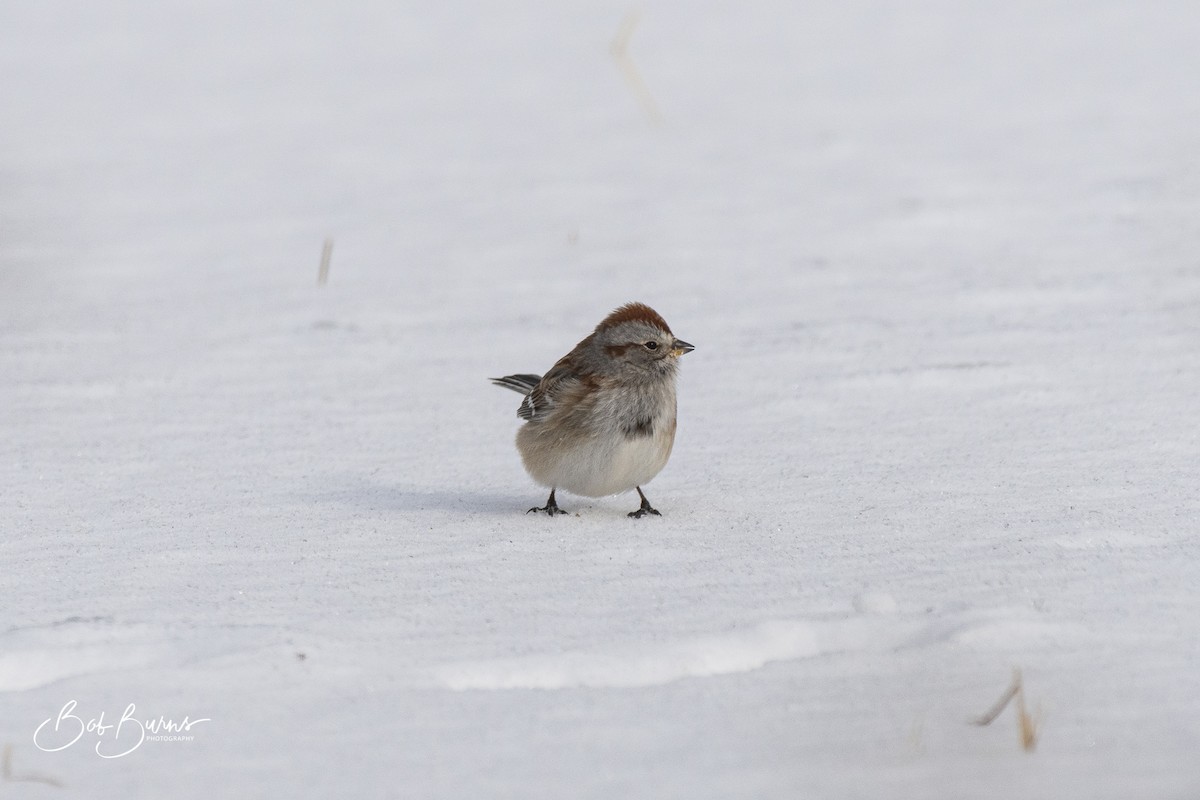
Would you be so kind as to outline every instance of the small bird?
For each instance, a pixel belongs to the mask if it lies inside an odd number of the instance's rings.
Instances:
[[[679,357],[695,349],[692,345],[675,337],[662,317],[647,305],[633,301],[616,309],[544,375],[516,374],[490,380],[525,396],[516,414],[527,423],[520,428],[515,439],[526,470],[536,482],[551,489],[546,506],[530,508],[527,513],[544,512],[551,516],[568,513],[557,506],[555,493],[559,487],[578,496],[599,497],[637,490],[642,504],[628,516],[661,515],[650,504],[641,488],[660,472],[669,459],[675,438],[677,405],[675,384]]]

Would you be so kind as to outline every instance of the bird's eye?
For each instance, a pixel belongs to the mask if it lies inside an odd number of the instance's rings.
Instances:
[[[647,341],[644,345],[647,349],[653,351],[658,348],[658,343],[655,341]]]

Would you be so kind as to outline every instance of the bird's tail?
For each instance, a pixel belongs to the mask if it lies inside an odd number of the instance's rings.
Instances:
[[[490,379],[493,384],[499,386],[510,389],[523,395],[528,395],[541,380],[541,376],[534,374],[516,374],[498,378]]]

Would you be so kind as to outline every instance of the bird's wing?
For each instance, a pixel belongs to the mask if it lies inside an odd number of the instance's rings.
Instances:
[[[565,364],[564,359],[554,365],[527,395],[518,411],[518,416],[528,421],[545,416],[553,409],[558,399],[579,382],[572,369]]]

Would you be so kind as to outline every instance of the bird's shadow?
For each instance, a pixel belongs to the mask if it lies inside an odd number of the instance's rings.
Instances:
[[[525,510],[530,504],[517,493],[483,492],[466,489],[451,490],[410,484],[373,481],[359,475],[357,478],[344,479],[334,488],[318,492],[310,497],[318,502],[346,506],[368,511],[405,512],[451,511],[479,514],[510,514],[515,510]]]

